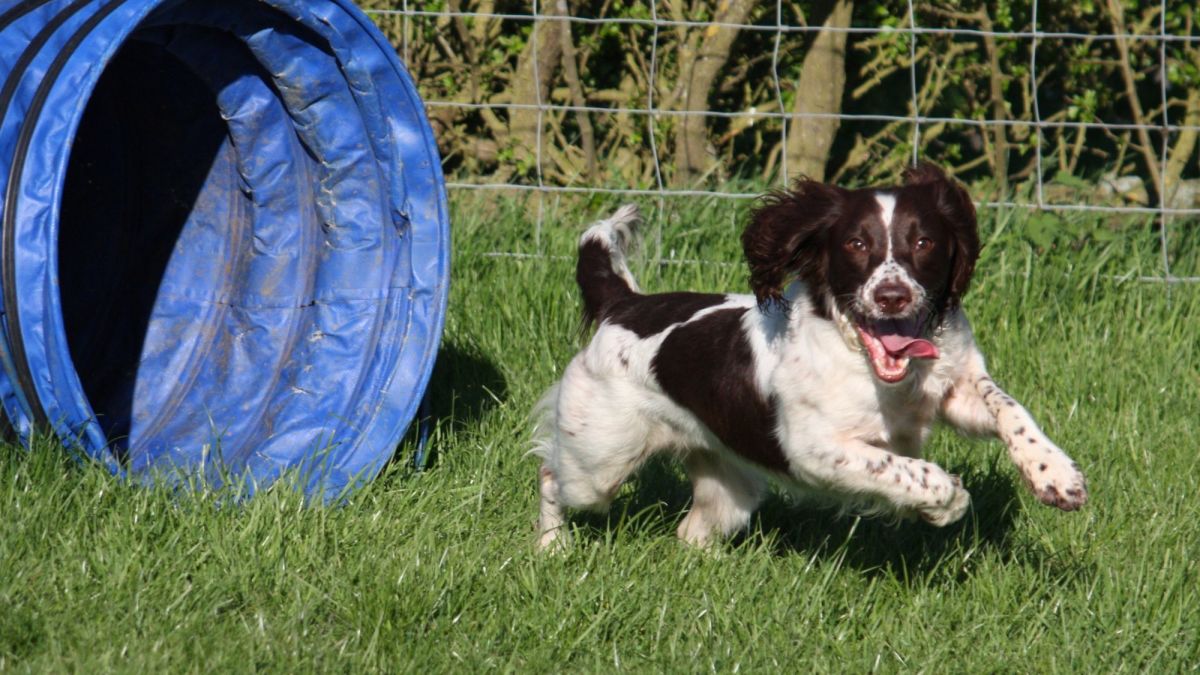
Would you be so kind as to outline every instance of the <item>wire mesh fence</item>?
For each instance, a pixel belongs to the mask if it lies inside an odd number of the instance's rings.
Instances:
[[[857,7],[848,0],[808,4],[769,0],[623,2],[619,0],[535,0],[510,4],[493,0],[367,1],[365,8],[388,34],[420,85],[446,159],[449,189],[523,191],[535,196],[538,234],[543,226],[543,197],[559,194],[613,194],[657,200],[704,198],[749,200],[802,174],[847,184],[888,183],[908,163],[931,158],[971,184],[979,207],[1064,215],[1086,213],[1153,223],[1161,241],[1162,280],[1183,281],[1172,275],[1171,234],[1200,218],[1200,35],[1193,6],[1185,2],[1123,3],[1119,0],[1083,0],[1074,4],[928,3],[900,0]]]

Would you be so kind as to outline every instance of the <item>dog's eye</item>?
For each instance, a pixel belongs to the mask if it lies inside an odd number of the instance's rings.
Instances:
[[[867,251],[867,245],[862,239],[856,238],[852,238],[847,241],[845,245],[848,250],[859,252]]]
[[[916,243],[916,249],[920,251],[924,251],[931,250],[934,246],[934,242],[930,239],[925,237],[921,237]]]

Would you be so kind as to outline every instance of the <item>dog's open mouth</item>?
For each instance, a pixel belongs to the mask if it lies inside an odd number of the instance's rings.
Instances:
[[[930,341],[922,337],[927,315],[923,312],[912,317],[904,319],[885,319],[881,320],[861,319],[855,324],[860,340],[867,352],[869,359],[877,377],[886,383],[898,383],[906,377],[912,359],[935,359],[939,357],[938,348]]]

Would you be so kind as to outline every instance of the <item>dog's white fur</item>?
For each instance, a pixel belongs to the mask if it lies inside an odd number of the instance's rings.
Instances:
[[[693,504],[677,530],[681,539],[700,546],[745,527],[765,494],[767,473],[729,450],[696,416],[670,399],[657,383],[650,365],[665,337],[680,326],[720,309],[747,308],[742,328],[753,350],[753,379],[762,394],[776,401],[775,430],[791,471],[782,482],[804,493],[837,500],[848,509],[902,517],[915,516],[941,527],[961,519],[971,500],[958,478],[919,456],[937,418],[966,433],[996,435],[1004,441],[1023,479],[1043,501],[1070,510],[1086,501],[1085,480],[1070,458],[1043,434],[1027,411],[993,384],[962,309],[954,309],[933,337],[941,353],[937,360],[913,360],[911,373],[900,384],[888,385],[874,377],[848,318],[836,313],[833,322],[815,316],[804,287],[796,281],[787,290],[790,311],[760,307],[752,295],[729,295],[723,304],[702,311],[646,339],[618,325],[602,321],[589,345],[571,360],[559,382],[552,386],[539,403],[533,453],[541,457],[538,544],[543,548],[559,543],[565,527],[564,508],[605,509],[625,480],[650,456],[663,450],[681,457],[694,487]],[[614,273],[634,284],[624,256],[638,218],[635,208],[627,207],[588,228],[581,241],[602,241],[612,254]]]

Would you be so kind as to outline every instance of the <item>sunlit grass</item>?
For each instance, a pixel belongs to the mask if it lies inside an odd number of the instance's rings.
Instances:
[[[124,484],[99,468],[75,464],[52,442],[38,441],[32,450],[0,447],[0,669],[170,671],[466,671],[490,667],[521,671],[700,670],[865,672],[869,670],[1173,672],[1200,667],[1200,499],[1196,498],[1200,404],[1200,285],[1164,286],[1127,279],[1161,272],[1158,235],[1142,224],[1037,250],[1023,233],[1026,212],[984,213],[985,252],[966,306],[996,379],[1024,403],[1089,476],[1092,501],[1083,511],[1067,515],[1042,506],[1024,490],[998,444],[937,433],[927,455],[962,476],[975,504],[963,523],[944,529],[837,518],[772,496],[746,534],[713,554],[688,550],[673,539],[689,494],[675,466],[657,462],[623,489],[610,515],[574,515],[575,545],[566,556],[539,556],[532,551],[536,461],[527,457],[528,411],[580,344],[572,254],[581,225],[616,205],[604,200],[546,199],[538,228],[536,198],[456,195],[452,300],[443,349],[430,391],[437,416],[430,469],[416,474],[407,465],[411,441],[381,477],[340,507],[309,507],[290,489],[270,490],[241,507]],[[746,203],[694,199],[644,203],[652,219],[636,270],[644,289],[742,290],[746,281],[736,242]],[[1196,225],[1175,223],[1170,244],[1176,274],[1196,273]]]

